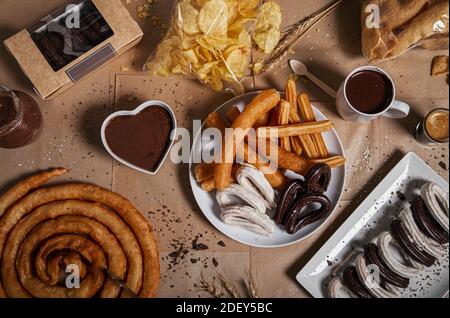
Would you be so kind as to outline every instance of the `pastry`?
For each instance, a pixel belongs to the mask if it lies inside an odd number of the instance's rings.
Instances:
[[[400,220],[393,221],[391,226],[392,228],[392,233],[402,248],[411,258],[427,267],[431,267],[436,260],[436,258],[424,251],[420,249],[417,245],[408,234]]]
[[[305,177],[306,186],[308,192],[321,193],[325,193],[328,189],[329,185],[331,181],[331,167],[326,164],[318,164],[311,169]]]
[[[232,206],[241,205],[246,205],[251,207],[257,211],[258,213],[265,214],[266,210],[266,204],[264,199],[259,195],[255,193],[250,189],[244,186],[237,184],[232,184],[226,189],[221,191],[217,191],[216,198],[218,203],[220,207],[224,208]]]
[[[332,207],[331,201],[323,193],[327,190],[331,176],[331,171],[329,167],[325,165],[319,165],[313,167],[306,177],[306,181],[296,180],[292,180],[283,192],[281,196],[279,204],[274,219],[277,224],[285,227],[286,231],[290,234],[294,234],[306,226],[316,222],[328,215]],[[319,204],[321,208],[304,213],[304,210],[315,204]]]
[[[307,94],[304,93],[299,95],[298,102],[301,114],[305,122],[317,122],[316,118]],[[321,134],[313,134],[312,138],[318,152],[318,158],[327,158],[329,155],[325,142]]]
[[[422,194],[429,203],[431,209],[437,209],[432,214],[425,205],[424,200],[420,197],[415,198],[411,205],[411,209],[407,208],[403,209],[400,214],[400,220],[394,220],[391,224],[391,232],[384,232],[379,235],[376,244],[370,242],[365,248],[364,253],[356,256],[356,265],[347,267],[343,273],[344,285],[360,297],[367,297],[366,291],[376,298],[390,298],[399,297],[401,290],[410,286],[410,279],[416,278],[426,267],[432,267],[438,258],[444,256],[448,249],[444,237],[448,231],[448,227],[442,227],[434,218],[438,219],[445,225],[449,203],[445,191],[433,183],[427,183],[421,189]],[[379,272],[380,277],[374,277],[372,270],[368,270],[368,265],[376,266]],[[334,291],[329,294],[333,297],[338,297],[338,291]],[[338,288],[338,282],[334,279],[334,288]],[[355,278],[355,270],[359,279]],[[391,248],[396,246],[396,252]]]
[[[306,192],[306,187],[304,183],[300,180],[291,180],[283,192],[278,205],[277,211],[274,218],[275,222],[279,225],[285,224],[286,217],[293,205],[295,201],[301,194]]]
[[[276,106],[280,100],[280,95],[276,90],[271,89],[263,92],[253,99],[252,101],[241,114],[233,123],[232,128],[235,129],[240,129],[244,132],[253,127],[257,120]],[[231,174],[232,166],[235,156],[235,145],[240,145],[244,139],[245,135],[241,134],[237,137],[232,134],[225,138],[222,145],[222,157],[216,161],[217,165],[215,167],[215,183],[218,190],[225,190],[230,184],[229,177]]]
[[[126,199],[115,193],[93,185],[85,184],[69,184],[40,188],[45,183],[54,177],[67,173],[67,169],[56,169],[49,172],[44,172],[31,177],[14,186],[0,197],[0,232],[1,278],[0,295],[12,297],[88,297],[96,295],[107,297],[127,296],[117,284],[107,279],[104,274],[104,267],[125,281],[132,291],[142,297],[153,297],[159,287],[159,255],[157,246],[151,227],[141,213]],[[89,270],[79,289],[69,289],[52,284],[60,270],[66,270],[56,265],[58,260],[65,259],[68,251],[74,260],[74,253],[89,261],[81,267]]]
[[[399,261],[392,251],[390,245],[394,243],[392,235],[388,232],[384,232],[378,237],[377,242],[379,249],[380,255],[383,260],[389,267],[393,271],[397,274],[403,277],[411,279],[415,277],[423,270],[424,266],[416,262],[410,260],[410,266],[405,265],[404,263]],[[400,250],[400,248],[397,244],[397,250]]]
[[[301,119],[298,113],[297,96],[297,89],[295,80],[290,77],[286,83],[285,94],[286,92],[286,101],[290,104],[290,108],[289,123],[294,124],[300,123]],[[299,156],[303,154],[303,149],[299,137],[291,137],[290,139],[293,152]],[[280,125],[281,124],[275,123],[274,126]]]
[[[379,269],[383,277],[388,283],[398,287],[405,288],[409,286],[409,279],[402,276],[396,273],[389,268],[384,262],[380,255],[379,249],[376,244],[371,243],[366,246],[364,254],[366,261],[367,265],[376,265]]]
[[[383,287],[379,283],[374,280],[367,267],[366,261],[363,255],[361,254],[356,257],[355,266],[357,274],[360,280],[364,286],[369,292],[373,297],[380,298],[398,298],[399,294],[398,290],[392,287],[386,282]]]
[[[326,217],[330,213],[331,209],[331,202],[328,197],[322,194],[314,193],[308,193],[301,196],[294,204],[290,210],[288,215],[286,216],[286,220],[284,225],[289,235],[290,234],[294,234],[306,226],[316,222]],[[311,212],[303,213],[304,209],[316,203],[320,205],[320,208]]]
[[[365,0],[362,4],[362,15],[361,19],[362,27],[362,33],[363,53],[371,63],[383,60],[397,57],[408,50],[435,36],[444,36],[448,37],[448,0],[442,0],[435,1],[425,0],[406,1],[398,0]],[[377,6],[380,10],[380,22],[372,19],[374,13],[369,10],[365,10],[371,5]],[[368,22],[379,22],[379,26],[368,25]]]
[[[431,213],[434,218],[442,227],[448,234],[449,224],[449,204],[448,197],[444,190],[437,185],[433,183],[426,183],[421,189],[421,195],[424,201],[426,206]]]
[[[445,252],[445,248],[440,244],[424,235],[415,222],[412,213],[410,209],[404,209],[400,214],[400,219],[409,237],[417,244],[420,249],[437,258],[442,256]]]
[[[448,231],[447,233],[434,218],[429,211],[421,197],[416,197],[411,204],[411,208],[413,215],[415,221],[422,232],[430,238],[440,243],[440,244],[444,244],[448,242]]]
[[[313,122],[308,123],[287,125],[283,126],[261,127],[257,129],[257,136],[262,139],[266,138],[270,138],[275,135],[277,138],[281,138],[297,136],[308,135],[312,135],[318,133],[326,132],[332,129],[333,127],[332,123],[328,120],[323,121]]]
[[[254,209],[248,206],[239,205],[235,205],[223,209],[220,216],[222,221],[228,225],[242,228],[260,235],[269,236],[274,233],[275,229],[275,225],[268,215],[262,214],[258,212]]]
[[[255,193],[255,194],[263,197],[265,205],[267,209],[272,209],[276,207],[276,199],[275,192],[273,188],[262,173],[258,170],[251,166],[247,165],[242,165],[237,171],[236,176],[236,180],[240,185],[245,187]]]
[[[362,283],[359,278],[358,275],[356,268],[353,266],[349,266],[351,267],[346,268],[343,274],[343,281],[346,287],[348,288],[355,294],[362,298],[370,298],[372,297],[370,293]]]
[[[229,225],[245,229],[261,235],[270,236],[275,230],[275,224],[266,213],[267,209],[270,209],[276,206],[276,199],[275,192],[261,172],[252,166],[246,165],[239,168],[236,173],[236,179],[239,184],[232,184],[226,189],[221,191],[217,191],[216,198],[221,210],[220,218],[225,223]]]
[[[357,298],[357,295],[350,290],[350,289],[345,286],[340,277],[335,277],[334,279],[330,281],[328,288],[328,293],[330,298]]]

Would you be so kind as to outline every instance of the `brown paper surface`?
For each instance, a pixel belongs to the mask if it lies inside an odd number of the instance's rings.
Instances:
[[[448,86],[444,78],[430,78],[429,73],[432,56],[449,53],[416,50],[394,61],[389,61],[381,64],[393,77],[396,82],[399,98],[411,104],[412,114],[405,120],[380,119],[366,125],[347,123],[337,117],[333,101],[309,81],[299,78],[298,89],[311,95],[314,105],[333,120],[344,145],[348,162],[347,182],[343,199],[336,211],[322,229],[303,242],[280,249],[263,249],[251,248],[232,241],[217,231],[204,217],[198,207],[190,189],[187,164],[177,165],[167,160],[157,177],[147,176],[120,165],[111,159],[101,145],[100,128],[102,121],[113,111],[134,108],[147,99],[162,99],[175,109],[180,127],[191,129],[193,119],[203,119],[210,112],[232,97],[229,93],[217,94],[192,80],[182,78],[164,79],[148,77],[140,69],[160,37],[160,31],[154,27],[151,19],[137,19],[135,5],[144,2],[134,1],[127,7],[146,33],[140,44],[72,89],[53,100],[40,102],[46,126],[39,139],[33,144],[18,150],[0,150],[0,192],[15,181],[34,172],[51,167],[65,166],[71,169],[70,174],[56,181],[75,181],[91,182],[114,190],[130,199],[146,216],[156,230],[161,254],[161,287],[158,295],[162,297],[209,297],[197,287],[202,272],[209,278],[218,272],[227,274],[231,279],[240,280],[249,269],[257,278],[261,296],[272,297],[309,297],[308,293],[295,281],[295,276],[302,267],[338,228],[388,171],[409,151],[414,151],[426,161],[435,171],[448,181],[448,144],[427,148],[417,143],[413,136],[415,125],[431,110],[438,107],[449,107]],[[359,9],[358,1],[350,1],[316,26],[298,45],[290,57],[303,60],[314,74],[337,89],[345,76],[354,68],[366,63],[361,53]],[[63,0],[49,0],[44,2],[4,0],[0,2],[0,40],[6,38],[27,26],[26,20],[12,17],[19,12],[31,21],[64,4]],[[0,84],[32,93],[31,86],[7,52],[0,48]],[[328,0],[279,0],[285,15],[286,26],[310,14],[329,2]],[[273,73],[257,77],[247,83],[248,91],[271,86],[282,89],[289,70],[284,62]],[[167,21],[173,1],[160,1],[152,12]],[[170,255],[182,245],[190,251],[175,265]],[[196,236],[210,248],[205,251],[193,251],[190,247]],[[218,241],[223,241],[227,247],[218,246]],[[218,267],[213,266],[213,258],[217,259]],[[123,66],[129,68],[128,72],[120,71]]]

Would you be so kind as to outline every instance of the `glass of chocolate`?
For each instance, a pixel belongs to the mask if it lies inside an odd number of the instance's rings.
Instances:
[[[337,94],[336,103],[338,113],[344,120],[359,122],[369,122],[381,116],[391,118],[401,119],[407,117],[410,111],[410,106],[403,102],[396,100],[396,90],[394,82],[387,72],[378,67],[369,65],[358,68],[351,72],[341,86]]]
[[[41,129],[42,121],[41,113],[37,103],[32,97],[25,93],[18,91],[13,91],[0,85],[0,148],[19,148],[29,144],[35,139]]]
[[[439,108],[430,112],[421,123],[419,123],[416,129],[416,139],[421,143],[425,145],[431,145],[443,143],[447,143],[449,140],[449,109]]]

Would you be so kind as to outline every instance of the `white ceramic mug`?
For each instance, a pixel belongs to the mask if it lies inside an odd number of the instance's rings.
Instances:
[[[395,84],[393,80],[387,72],[380,68],[375,66],[363,66],[352,71],[345,80],[339,89],[336,100],[337,111],[342,118],[348,121],[361,122],[369,122],[381,116],[391,118],[398,118],[396,119],[406,118],[409,114],[410,110],[410,106],[403,102],[395,100],[396,94]],[[347,94],[347,85],[350,78],[357,73],[362,71],[372,71],[383,74],[391,83],[393,91],[392,98],[388,106],[381,112],[374,114],[363,113],[353,106],[349,101]]]

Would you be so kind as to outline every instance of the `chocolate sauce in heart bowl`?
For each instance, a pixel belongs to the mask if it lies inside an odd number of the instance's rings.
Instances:
[[[177,126],[176,117],[172,109],[166,103],[159,101],[148,101],[132,111],[121,111],[111,114],[104,122],[101,129],[101,136],[103,144],[105,148],[113,158],[125,165],[141,172],[151,175],[156,175],[162,166],[174,142]]]
[[[5,148],[10,149],[19,148],[27,145],[34,141],[40,132],[42,125],[42,116],[38,105],[32,97],[25,93],[18,91],[13,91],[0,85],[0,148]]]

